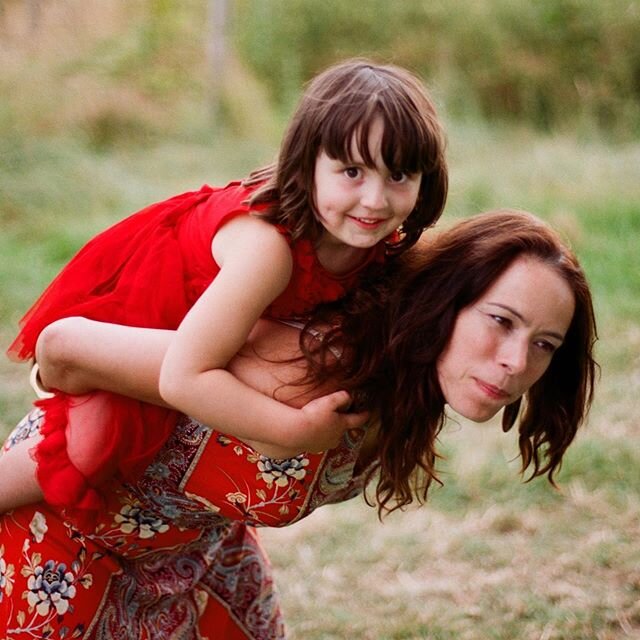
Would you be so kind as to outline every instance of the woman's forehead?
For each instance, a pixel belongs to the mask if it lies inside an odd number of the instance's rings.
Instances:
[[[564,336],[570,325],[575,307],[575,298],[573,290],[563,275],[552,265],[532,256],[521,256],[513,261],[496,279],[480,298],[481,302],[509,309],[528,323]]]

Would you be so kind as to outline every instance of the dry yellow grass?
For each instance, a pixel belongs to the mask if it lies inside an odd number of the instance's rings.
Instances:
[[[321,638],[427,638],[431,639],[616,640],[640,637],[640,498],[633,491],[614,499],[611,486],[591,488],[580,476],[563,485],[560,494],[537,479],[534,492],[519,484],[516,465],[507,463],[513,452],[499,428],[467,425],[443,438],[450,443],[446,480],[468,495],[463,506],[445,489],[435,490],[428,506],[392,516],[382,525],[361,500],[321,510],[289,529],[264,531],[261,535],[274,563],[293,640]],[[589,434],[595,445],[606,449],[607,438]]]

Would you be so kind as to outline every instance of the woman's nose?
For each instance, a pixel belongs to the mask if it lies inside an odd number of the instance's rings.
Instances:
[[[387,207],[386,187],[382,178],[377,176],[373,176],[366,180],[362,188],[361,199],[362,206],[372,210],[379,210]]]
[[[511,375],[519,374],[524,372],[528,366],[529,346],[528,341],[515,337],[504,342],[499,353],[499,363],[502,367],[506,368]]]

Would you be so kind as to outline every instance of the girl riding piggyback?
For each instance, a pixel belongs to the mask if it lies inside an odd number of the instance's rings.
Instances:
[[[96,236],[71,260],[22,320],[20,333],[8,351],[19,360],[34,358],[38,336],[47,325],[63,317],[78,316],[126,325],[177,330],[162,364],[159,387],[168,409],[101,392],[79,389],[75,397],[58,392],[38,402],[45,414],[42,438],[33,452],[37,466],[36,477],[46,500],[56,506],[89,513],[101,507],[100,485],[115,472],[128,479],[143,469],[170,435],[179,411],[254,445],[261,453],[319,451],[335,445],[345,430],[362,424],[365,416],[344,412],[351,399],[341,390],[294,409],[245,386],[225,369],[261,316],[302,322],[317,304],[338,300],[368,272],[376,270],[412,245],[440,216],[446,199],[447,176],[442,129],[432,103],[420,81],[405,69],[354,59],[327,69],[310,82],[286,131],[276,164],[219,189],[207,186],[146,208]],[[31,463],[26,454],[8,452],[1,461],[5,467]],[[0,506],[4,511],[23,502],[18,488]]]

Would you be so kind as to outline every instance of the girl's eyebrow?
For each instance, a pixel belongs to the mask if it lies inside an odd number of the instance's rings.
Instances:
[[[501,308],[509,312],[521,321],[526,324],[528,323],[525,318],[516,310],[508,305],[501,303],[488,301],[488,304]],[[557,339],[561,342],[565,341],[564,340],[564,336],[557,332],[548,330],[544,330],[544,334]]]

